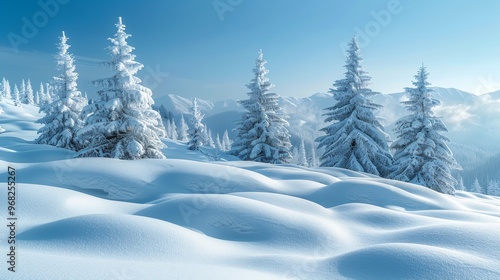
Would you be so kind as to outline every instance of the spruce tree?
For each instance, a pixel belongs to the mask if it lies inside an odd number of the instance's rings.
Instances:
[[[487,190],[487,194],[493,196],[500,196],[500,182],[496,180],[490,180]]]
[[[164,127],[166,134],[165,132],[165,137],[169,139],[173,139],[172,136],[172,129],[170,121],[167,119],[162,118],[162,122],[164,123]]]
[[[188,129],[189,129],[186,123],[183,115],[181,115],[180,126],[179,125],[178,136],[178,140],[185,142],[189,140],[188,135]]]
[[[221,150],[226,152],[231,151],[232,147],[232,142],[229,137],[228,132],[226,129],[223,135],[222,144],[223,149]]]
[[[165,132],[161,117],[158,112],[151,108],[154,103],[151,90],[141,84],[141,80],[135,76],[138,71],[143,68],[143,64],[135,61],[135,55],[131,52],[135,49],[127,44],[127,39],[131,36],[125,32],[125,27],[121,17],[116,25],[117,31],[114,37],[108,39],[111,43],[109,49],[111,57],[109,61],[101,63],[116,73],[111,77],[94,81],[93,84],[102,87],[98,92],[99,100],[87,106],[84,113],[88,114],[85,125],[79,134],[81,142],[86,146],[79,154],[84,157],[108,157],[131,160],[146,158],[165,158],[161,150],[164,146],[160,138],[165,136]]]
[[[384,131],[383,127],[375,115],[375,111],[381,108],[381,105],[376,104],[368,98],[374,94],[368,87],[370,78],[361,65],[362,60],[356,39],[352,38],[347,53],[345,78],[335,81],[330,92],[336,101],[335,105],[325,109],[326,123],[332,123],[320,130],[327,134],[317,138],[318,148],[324,148],[324,152],[320,159],[322,167],[337,167],[374,174],[380,176],[386,176],[390,171],[392,160],[388,145],[388,136]]]
[[[179,136],[178,137],[177,127],[174,119],[173,117],[170,121],[170,126],[172,130],[171,135],[173,140],[178,140]]]
[[[457,184],[455,188],[457,190],[463,191],[465,190],[464,181],[463,183],[463,178],[459,175],[458,174],[457,180]]]
[[[318,165],[316,154],[314,143],[312,146],[311,144],[311,149],[309,163],[310,167],[317,167]]]
[[[2,81],[2,91],[5,98],[12,98],[11,93],[11,89],[9,81],[7,79],[3,78]]]
[[[222,143],[220,139],[219,133],[216,134],[215,146],[217,149],[217,150],[221,151],[225,151],[224,150]]]
[[[46,101],[46,99],[43,83],[40,83],[40,89],[38,91],[39,101],[39,105],[40,107],[44,105]]]
[[[59,74],[53,78],[53,86],[58,98],[54,101],[44,105],[39,109],[47,114],[36,122],[45,125],[38,130],[39,137],[34,142],[38,144],[46,144],[76,151],[80,148],[77,138],[77,131],[82,128],[83,122],[81,118],[83,108],[87,105],[87,101],[77,88],[77,83],[78,75],[75,71],[74,58],[68,51],[70,45],[66,44],[68,39],[63,31],[58,46],[59,52],[55,57]],[[30,86],[29,79],[28,86]]]
[[[20,89],[19,98],[22,103],[25,103],[23,102],[26,98],[26,84],[24,79],[22,79],[21,87]]]
[[[30,80],[29,78],[28,80],[25,88],[25,92],[21,101],[22,103],[27,104],[33,105],[35,103],[34,100],[34,94]],[[23,79],[23,83],[24,85],[24,81]]]
[[[255,68],[253,69],[254,77],[247,86],[249,99],[240,101],[239,102],[246,110],[238,124],[238,130],[237,139],[232,148],[232,154],[243,160],[253,161],[277,164],[285,163],[289,163],[291,159],[290,148],[291,150],[290,135],[287,128],[290,124],[286,121],[287,117],[284,113],[278,102],[279,96],[275,93],[269,91],[274,85],[270,83],[266,76],[269,72],[265,67],[266,62],[263,58],[262,49],[257,56]]]
[[[206,142],[205,136],[205,128],[203,124],[202,125],[203,116],[200,111],[197,103],[197,99],[193,98],[192,102],[191,113],[191,128],[188,130],[189,140],[187,144],[189,150],[199,150],[202,145]]]
[[[475,179],[469,190],[470,192],[481,193],[482,193],[482,188],[478,180],[478,178],[475,178]]]
[[[304,167],[309,166],[306,155],[304,140],[302,138],[299,146],[298,153],[297,164]]]
[[[17,84],[15,84],[14,87],[14,105],[18,107],[19,107],[23,106],[21,105],[20,96],[20,92],[17,86]]]
[[[212,133],[210,129],[208,129],[207,132],[207,137],[206,146],[213,148],[217,147],[216,146],[215,143],[213,139]]]
[[[34,105],[39,106],[40,104],[40,92],[38,91],[35,92],[34,101]]]
[[[441,103],[431,97],[432,90],[427,87],[431,84],[427,81],[428,74],[424,66],[422,66],[415,77],[414,88],[406,88],[405,90],[409,97],[408,101],[401,102],[411,114],[403,117],[396,122],[395,132],[397,136],[397,140],[393,143],[391,147],[394,151],[394,170],[388,177],[394,179],[419,184],[445,194],[454,194],[455,191],[454,186],[458,183],[451,174],[451,169],[458,169],[460,168],[447,144],[450,140],[439,133],[447,131],[446,126],[439,118],[434,116],[432,109]]]

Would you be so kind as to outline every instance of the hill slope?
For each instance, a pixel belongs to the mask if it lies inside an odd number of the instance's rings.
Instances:
[[[0,177],[6,180],[6,165],[16,168],[18,182],[16,206],[18,221],[16,251],[17,258],[16,273],[8,272],[5,266],[0,270],[0,279],[327,279],[500,279],[500,244],[497,239],[500,228],[500,198],[459,192],[455,197],[440,194],[419,186],[387,180],[336,168],[309,169],[291,165],[274,165],[236,161],[228,155],[216,163],[202,154],[188,151],[182,143],[167,141],[166,153],[169,159],[129,161],[99,158],[73,159],[73,152],[47,146],[31,144],[37,127],[31,123],[39,117],[35,107],[16,108],[9,104],[0,103],[5,112],[0,118],[6,132],[0,135],[0,157],[5,168]],[[6,221],[7,210],[2,210],[0,218]],[[6,227],[2,227],[0,234],[7,236]],[[6,188],[2,188],[1,197],[6,198]]]

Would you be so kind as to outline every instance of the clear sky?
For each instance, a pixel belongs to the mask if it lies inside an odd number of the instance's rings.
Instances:
[[[113,36],[118,16],[122,16],[130,35],[129,44],[136,48],[137,60],[146,66],[139,74],[147,86],[153,88],[156,97],[170,93],[213,100],[246,98],[246,85],[252,79],[252,69],[259,49],[263,49],[271,82],[276,85],[275,92],[287,96],[308,96],[317,92],[327,92],[334,80],[344,77],[344,46],[353,35],[357,36],[361,46],[365,67],[372,77],[372,89],[385,93],[401,92],[410,83],[419,66],[424,62],[430,73],[430,82],[436,86],[457,88],[477,94],[500,90],[500,0],[469,1],[461,0],[308,0],[118,0],[1,0],[0,5],[0,75],[8,78],[12,85],[24,78],[31,78],[33,84],[47,81],[56,73],[53,58],[61,31],[65,31],[72,46],[69,50],[75,55],[80,89],[92,96],[97,89],[88,82],[111,74],[97,65],[98,61],[108,59],[106,38]]]

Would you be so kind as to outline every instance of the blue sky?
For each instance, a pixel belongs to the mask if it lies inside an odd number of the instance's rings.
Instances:
[[[300,1],[286,0],[142,0],[44,0],[36,1],[6,0],[0,2],[0,75],[8,78],[12,85],[30,77],[34,85],[47,81],[56,74],[53,56],[58,37],[63,29],[70,39],[71,52],[75,55],[80,89],[92,96],[98,88],[88,84],[91,80],[110,75],[108,71],[97,66],[97,62],[108,58],[106,38],[113,36],[118,16],[122,16],[128,33],[133,34],[128,43],[136,48],[137,60],[146,66],[139,75],[157,96],[173,93],[183,96],[217,100],[228,98],[240,99],[246,97],[246,85],[252,78],[252,68],[259,49],[263,49],[271,81],[276,85],[275,92],[282,95],[300,97],[327,91],[333,81],[343,77],[344,45],[355,34],[360,41],[366,69],[372,77],[372,89],[385,93],[399,92],[409,85],[421,62],[428,67],[431,83],[436,86],[453,87],[478,94],[500,89],[500,16],[500,1],[373,0],[369,1],[331,0]],[[26,28],[32,23],[36,30]]]

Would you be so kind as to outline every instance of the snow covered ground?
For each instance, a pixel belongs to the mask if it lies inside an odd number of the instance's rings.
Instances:
[[[17,198],[16,273],[8,272],[6,238],[9,233],[5,226],[0,227],[1,251],[0,279],[419,279],[500,279],[500,198],[461,192],[455,197],[441,194],[419,186],[387,180],[336,168],[306,168],[290,165],[273,165],[237,161],[228,155],[216,162],[201,153],[188,151],[183,143],[167,141],[166,160],[125,161],[99,158],[74,159],[74,152],[31,143],[39,126],[32,122],[40,117],[35,107],[17,108],[7,101],[0,104],[4,112],[0,117],[0,124],[6,131],[0,135],[0,153],[2,190],[0,194],[0,219],[7,224],[6,194],[7,166],[15,167],[17,174]]]

